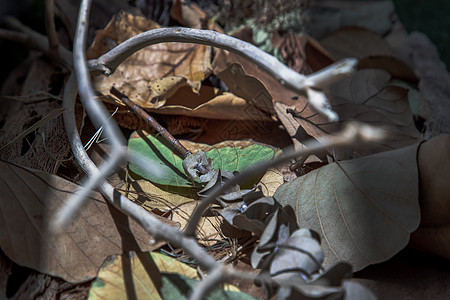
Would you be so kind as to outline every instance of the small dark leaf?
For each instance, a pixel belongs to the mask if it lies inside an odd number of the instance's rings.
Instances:
[[[199,173],[198,166],[200,164],[209,171],[213,171],[212,162],[212,160],[207,158],[204,151],[198,151],[197,153],[193,153],[189,155],[183,160],[182,164],[183,168],[188,175],[192,181],[196,179],[199,179],[201,174]]]
[[[282,276],[286,272],[291,272],[297,270],[303,272],[310,278],[312,274],[318,272],[324,259],[324,255],[319,243],[314,239],[308,229],[299,229],[292,234],[286,241],[278,246],[278,250],[276,251],[270,267],[270,273],[272,276],[277,275],[277,277]]]

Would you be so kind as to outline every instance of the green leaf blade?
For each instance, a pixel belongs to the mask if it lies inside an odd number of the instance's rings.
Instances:
[[[137,137],[133,136],[129,139],[128,148],[131,153],[138,153],[161,166],[163,175],[157,178],[151,176],[144,170],[130,163],[130,170],[141,177],[159,185],[183,187],[194,187],[196,184],[191,182],[185,173],[182,166],[183,159],[176,154],[173,149],[160,138],[151,135]],[[245,141],[237,141],[230,143],[222,143],[212,146],[197,144],[193,144],[194,149],[198,145],[203,149],[195,149],[198,150],[204,150],[206,157],[213,160],[214,169],[226,170],[232,172],[238,171],[239,172],[254,164],[272,159],[275,152],[271,147]]]

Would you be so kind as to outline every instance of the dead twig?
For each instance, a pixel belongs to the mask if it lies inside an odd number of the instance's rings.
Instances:
[[[352,58],[344,59],[335,63],[320,71],[307,76],[298,73],[288,67],[269,54],[268,54],[251,44],[230,36],[213,31],[188,28],[160,28],[150,30],[136,35],[120,44],[98,58],[88,61],[89,69],[102,71],[107,76],[113,73],[120,64],[131,55],[143,48],[155,44],[167,42],[192,43],[208,45],[230,51],[241,56],[258,65],[259,68],[277,80],[281,85],[294,92],[303,95],[307,95],[312,106],[320,113],[324,115],[331,121],[337,121],[338,117],[329,104],[324,93],[319,90],[354,71],[359,60]]]

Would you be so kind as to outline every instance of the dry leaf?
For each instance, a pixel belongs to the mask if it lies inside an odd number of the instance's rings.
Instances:
[[[79,187],[75,184],[53,175],[37,171],[33,171],[9,164],[0,162],[0,176],[3,183],[0,187],[0,246],[7,256],[16,263],[65,280],[71,282],[80,282],[89,280],[95,277],[98,269],[107,255],[133,250],[150,250],[155,247],[149,244],[151,238],[141,227],[114,208],[106,204],[99,192],[94,192],[77,218],[58,236],[48,236],[47,231],[48,222],[53,219],[56,212]],[[164,219],[167,224],[174,225],[171,221]]]
[[[292,32],[274,32],[272,39],[273,46],[280,51],[285,64],[292,69],[302,74],[309,74],[319,70],[333,63],[335,61],[328,52],[316,41],[307,35],[299,35]]]
[[[99,272],[97,279],[93,282],[88,299],[92,300],[115,299],[164,299],[171,300],[186,299],[200,279],[197,270],[181,262],[176,259],[159,253],[133,253],[111,256],[106,259]],[[213,289],[209,295],[208,299],[232,299],[251,300],[255,298],[243,293],[233,285],[226,284],[217,289]]]
[[[259,185],[260,185],[262,189],[261,190],[265,196],[273,196],[276,190],[280,186],[284,183],[284,177],[282,173],[278,170],[273,168],[272,169],[268,169],[265,174],[261,179],[258,184]]]
[[[299,142],[305,141],[309,136],[319,140],[338,131],[341,125],[346,121],[355,120],[382,127],[388,131],[386,139],[378,143],[354,144],[346,149],[336,153],[339,159],[348,159],[382,151],[399,148],[416,142],[419,133],[415,127],[407,96],[409,91],[400,87],[387,85],[390,78],[389,74],[382,70],[369,69],[358,71],[349,77],[331,86],[330,91],[332,108],[339,114],[340,122],[336,123],[330,123],[322,116],[316,113],[308,104],[302,105],[300,101],[297,105],[289,106],[279,103],[275,103],[275,108],[282,122],[287,124],[286,128],[291,136]],[[289,108],[291,113],[287,112]]]
[[[420,210],[418,200],[418,173],[416,161],[418,144],[412,146],[339,163],[333,163],[311,172],[289,183],[282,185],[277,191],[273,197],[283,205],[290,205],[295,209],[300,228],[310,228],[320,234],[325,255],[324,268],[328,267],[339,261],[349,262],[355,270],[359,270],[369,265],[387,260],[406,246],[409,241],[410,234],[417,229],[420,221]]]
[[[422,144],[419,149],[418,160],[420,179],[420,202],[422,217],[420,228],[412,235],[412,245],[418,248],[435,254],[450,260],[450,186],[447,182],[450,177],[450,135],[443,135],[435,138]]]
[[[111,76],[107,77],[100,75],[94,77],[94,84],[97,91],[104,96],[109,96],[109,91],[112,85],[128,96],[137,104],[143,107],[159,107],[162,103],[151,103],[153,97],[148,85],[151,81],[171,76],[179,76],[185,78],[190,87],[197,93],[200,89],[202,80],[208,76],[211,70],[210,64],[211,54],[210,47],[202,45],[181,43],[165,43],[147,47],[137,52],[124,61]],[[113,19],[104,30],[99,31],[95,40],[88,52],[88,57],[92,58],[97,57],[127,39],[141,32],[160,27],[156,23],[143,17],[134,16],[123,12]]]
[[[389,56],[393,53],[388,44],[383,39],[383,38],[374,32],[366,29],[354,27],[343,28],[324,38],[320,41],[323,47],[337,60],[349,57],[354,57],[360,59],[369,56],[382,55]]]
[[[417,77],[408,65],[402,61],[392,56],[370,56],[361,59],[358,64],[358,69],[381,69],[386,71],[394,78],[404,80],[412,83],[417,84],[419,79]]]
[[[356,26],[372,30],[380,35],[384,35],[389,32],[392,26],[392,14],[396,11],[392,1],[311,1],[309,10],[310,18],[310,24],[315,24],[308,29],[315,38],[321,38],[344,27],[352,26]]]
[[[223,120],[244,120],[267,121],[273,121],[267,111],[262,111],[253,104],[242,98],[236,96],[231,93],[225,93],[215,96],[218,92],[210,87],[202,87],[198,96],[194,94],[185,88],[179,89],[171,98],[167,99],[165,105],[156,109],[150,109],[148,110],[159,114],[182,115],[192,117],[196,117]]]

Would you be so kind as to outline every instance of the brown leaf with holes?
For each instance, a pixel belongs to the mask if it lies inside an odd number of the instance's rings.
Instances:
[[[137,104],[145,108],[161,106],[167,95],[162,95],[156,102],[149,85],[151,81],[169,77],[165,89],[170,90],[176,88],[178,83],[173,82],[174,86],[170,85],[172,80],[169,76],[183,77],[194,92],[199,92],[201,85],[201,81],[209,75],[211,71],[210,63],[211,57],[211,48],[203,45],[180,43],[164,43],[147,47],[132,55],[121,64],[114,73],[108,77],[99,74],[93,78],[95,88],[101,95],[106,97],[112,102],[109,91],[112,85],[128,96]],[[137,34],[152,29],[161,27],[154,22],[145,18],[122,12],[109,23],[105,29],[98,32],[94,42],[87,53],[89,58],[95,58],[108,51],[116,45]]]
[[[53,220],[56,212],[79,187],[72,183],[57,176],[42,172],[28,169],[1,162],[0,167],[0,221],[0,246],[2,250],[8,257],[19,265],[28,267],[43,273],[62,278],[72,283],[90,280],[96,276],[97,272],[103,261],[108,255],[120,253],[127,251],[146,251],[154,249],[156,245],[150,245],[151,236],[146,232],[135,222],[114,208],[105,203],[100,193],[93,191],[84,208],[79,214],[61,234],[50,236],[47,232],[49,222]],[[169,225],[175,225],[172,221],[160,218]]]

